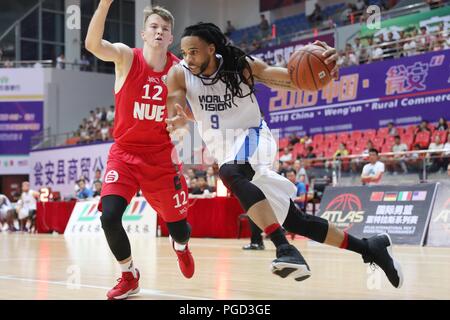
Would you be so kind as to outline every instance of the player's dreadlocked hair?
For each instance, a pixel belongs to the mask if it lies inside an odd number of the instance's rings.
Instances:
[[[253,59],[240,49],[230,44],[226,37],[216,25],[212,23],[204,23],[200,22],[200,23],[185,28],[182,37],[191,36],[197,36],[209,44],[214,44],[216,51],[216,53],[222,56],[223,62],[221,67],[212,79],[208,79],[208,83],[202,80],[205,85],[211,85],[216,83],[221,79],[226,85],[227,91],[230,91],[233,97],[243,98],[254,93],[254,80],[251,68],[246,58],[249,57],[252,61]],[[240,86],[243,81],[250,89],[249,93],[244,94]],[[247,75],[243,75],[246,69]]]

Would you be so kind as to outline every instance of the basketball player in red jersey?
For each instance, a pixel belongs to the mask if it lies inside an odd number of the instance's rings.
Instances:
[[[105,22],[112,0],[101,0],[97,9],[90,23],[85,43],[88,50],[101,60],[115,63],[115,94],[116,112],[114,124],[114,143],[110,150],[103,184],[99,209],[102,213],[101,221],[109,247],[120,265],[123,274],[118,284],[106,294],[109,299],[124,299],[139,291],[139,272],[133,264],[130,243],[122,224],[122,215],[132,198],[140,188],[145,198],[167,224],[173,248],[178,256],[178,265],[185,278],[191,278],[194,273],[194,261],[188,247],[191,229],[187,221],[187,186],[180,165],[172,162],[172,151],[174,147],[166,130],[165,120],[170,113],[166,108],[167,89],[164,81],[169,69],[180,61],[167,50],[173,39],[172,31],[175,20],[170,12],[161,7],[145,8],[144,13],[144,28],[141,34],[144,44],[143,49],[131,48],[121,43],[111,43],[103,39]]]

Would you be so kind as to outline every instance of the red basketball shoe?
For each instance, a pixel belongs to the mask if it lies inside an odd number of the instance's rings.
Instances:
[[[175,244],[173,239],[169,235],[169,239],[171,243],[173,249],[177,255],[178,259],[178,265],[181,272],[188,279],[192,277],[194,273],[195,269],[195,265],[194,260],[190,251],[188,247],[188,244],[186,244],[186,248],[182,251],[179,251],[175,249]]]
[[[131,295],[136,294],[140,291],[139,285],[140,273],[136,268],[137,278],[134,278],[132,272],[123,272],[122,277],[117,280],[118,284],[107,293],[108,300],[120,300],[125,299]]]

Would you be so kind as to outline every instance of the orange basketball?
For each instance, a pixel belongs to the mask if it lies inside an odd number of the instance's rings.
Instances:
[[[297,87],[302,90],[313,91],[318,91],[328,84],[332,79],[331,72],[335,65],[335,63],[328,65],[325,63],[325,59],[322,55],[325,49],[316,45],[308,45],[293,53],[290,58],[288,64],[288,70],[291,80],[295,85]]]

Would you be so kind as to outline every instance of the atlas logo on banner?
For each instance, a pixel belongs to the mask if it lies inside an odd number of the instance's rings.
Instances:
[[[364,214],[362,207],[361,201],[358,196],[350,193],[345,193],[347,194],[342,194],[334,198],[327,206],[324,212],[321,217],[337,225],[337,227],[347,229],[351,228],[352,224],[357,223],[363,222]]]
[[[441,211],[436,217],[433,222],[448,223],[450,223],[450,198],[448,198],[443,207]]]

